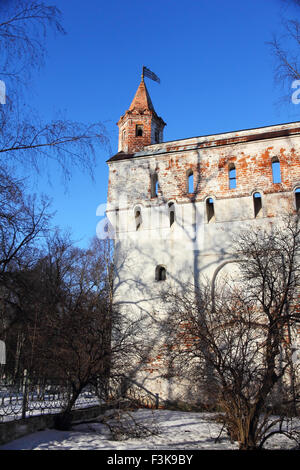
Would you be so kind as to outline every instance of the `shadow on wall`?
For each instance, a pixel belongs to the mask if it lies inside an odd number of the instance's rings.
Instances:
[[[191,205],[192,223],[186,224],[184,220],[176,217],[176,204],[171,206],[161,190],[160,203],[169,211],[170,225],[175,225],[184,235],[184,247],[170,239],[164,240],[155,240],[155,244],[160,243],[159,251],[157,245],[153,246],[150,241],[145,242],[142,237],[135,240],[116,240],[115,249],[115,274],[114,291],[115,307],[122,312],[123,317],[130,319],[138,325],[136,340],[141,343],[142,348],[132,362],[127,374],[129,378],[138,378],[139,382],[156,392],[158,383],[164,383],[164,388],[167,392],[166,398],[170,400],[175,399],[178,388],[178,378],[173,377],[169,362],[165,356],[164,341],[164,333],[162,325],[166,309],[163,298],[163,294],[165,290],[175,286],[179,289],[185,290],[187,285],[197,287],[202,273],[206,271],[230,256],[227,252],[230,246],[225,239],[215,232],[211,234],[210,245],[214,245],[214,254],[204,257],[202,250],[192,248],[196,246],[199,236],[205,232],[199,229],[199,223],[203,225],[205,219],[196,204],[196,196],[197,188],[200,183],[200,171],[197,171],[198,178],[195,182],[195,191],[191,199]],[[143,231],[142,223],[143,219],[141,204],[134,211],[135,226],[136,232]],[[196,393],[189,384],[185,391],[189,395]],[[158,258],[157,251],[163,254],[163,260]]]
[[[159,184],[157,173],[149,179],[151,187],[151,197],[157,197],[156,207],[163,207],[169,212],[170,226],[174,226],[184,234],[185,242],[183,246],[171,239],[144,243],[141,236],[134,241],[116,241],[115,303],[127,318],[138,319],[140,339],[143,344],[143,355],[132,363],[129,374],[132,378],[141,372],[149,389],[149,381],[156,382],[168,376],[168,398],[173,398],[173,385],[178,385],[175,378],[172,383],[172,371],[168,369],[167,361],[159,355],[163,342],[163,333],[161,329],[161,320],[164,316],[165,308],[162,292],[174,286],[185,291],[187,285],[192,285],[196,290],[201,282],[206,280],[206,273],[210,273],[212,296],[217,282],[224,273],[229,274],[237,261],[232,251],[231,236],[240,229],[240,221],[226,223],[226,228],[216,230],[216,218],[213,195],[207,194],[203,200],[197,200],[199,190],[209,186],[209,181],[216,178],[214,174],[203,180],[201,168],[200,150],[197,150],[197,163],[186,173],[187,177],[185,195],[189,202],[191,218],[188,225],[176,215],[177,207],[176,202],[164,194],[163,188]],[[229,165],[231,154],[222,157],[222,169],[228,171],[228,184],[230,189],[235,189],[237,184],[237,168]],[[254,190],[251,199],[254,220],[263,216],[261,194]],[[149,195],[146,188],[142,195],[137,186],[130,189],[130,199],[149,203]],[[143,204],[139,204],[135,212],[135,230],[143,234]],[[182,194],[182,182],[174,179],[175,193]],[[200,235],[205,237],[205,250],[198,248]],[[299,209],[300,187],[295,192],[295,205]],[[198,202],[204,202],[204,211],[199,210]],[[143,181],[145,165],[140,168]],[[126,188],[126,175],[122,175],[122,180]],[[209,246],[214,249],[209,251]],[[266,223],[257,221],[254,223]]]

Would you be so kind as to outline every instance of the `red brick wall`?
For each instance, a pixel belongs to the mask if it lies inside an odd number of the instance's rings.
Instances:
[[[147,145],[151,145],[151,137],[152,115],[152,111],[145,111],[144,115],[142,115],[133,111],[134,112],[127,112],[124,116],[118,123],[120,131],[120,139],[123,139],[123,130],[125,130],[126,135],[124,140],[120,143],[122,150],[131,153],[137,152],[142,149]],[[136,125],[143,125],[143,136],[136,136]]]
[[[117,203],[119,194],[125,191],[130,204],[142,202],[146,203],[151,200],[151,181],[150,176],[156,170],[160,189],[159,194],[164,201],[174,200],[178,202],[203,201],[209,196],[219,199],[236,198],[250,195],[255,191],[260,191],[263,196],[276,193],[281,194],[282,201],[289,198],[289,203],[294,202],[288,193],[294,190],[296,186],[300,186],[300,135],[288,136],[276,136],[264,140],[254,139],[252,134],[247,142],[244,137],[242,142],[219,141],[215,140],[205,141],[196,146],[193,139],[149,146],[145,148],[143,158],[137,157],[111,163],[108,196],[108,201]],[[151,111],[145,116],[131,114],[124,116],[128,137],[128,152],[141,149],[150,138],[151,126]],[[272,157],[276,157],[280,160],[281,174],[281,183],[273,184],[272,173]],[[229,189],[229,166],[233,162],[236,168],[236,189]],[[187,194],[187,173],[191,169],[194,174],[194,194]],[[140,123],[144,125],[144,137],[135,137],[135,126]],[[189,150],[183,151],[189,144],[193,147]],[[270,209],[267,215],[272,216],[274,211]]]
[[[254,146],[251,153],[245,153],[241,150],[226,154],[220,149],[218,158],[210,158],[209,151],[199,152],[199,157],[184,154],[168,158],[161,158],[158,164],[158,176],[162,193],[171,198],[177,198],[201,200],[210,194],[218,198],[228,198],[246,196],[255,190],[260,190],[265,194],[293,190],[295,184],[300,183],[300,154],[296,152],[294,148],[280,148],[280,154],[270,146],[261,151],[257,152]],[[275,155],[279,158],[281,170],[281,183],[273,184],[272,173],[272,159]],[[234,163],[236,170],[236,189],[229,189],[229,163]],[[195,194],[187,195],[187,172],[191,169],[194,174],[194,184]]]

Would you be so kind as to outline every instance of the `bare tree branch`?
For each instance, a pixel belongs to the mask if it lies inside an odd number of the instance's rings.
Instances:
[[[60,21],[61,14],[56,6],[50,6],[43,2],[36,0],[6,0],[0,7],[0,76],[7,84],[6,88],[9,92],[5,105],[0,106],[0,167],[17,164],[23,166],[23,171],[29,168],[39,172],[49,161],[56,161],[67,181],[70,177],[72,168],[77,167],[88,172],[92,178],[97,161],[95,160],[96,151],[104,146],[109,146],[109,141],[104,125],[100,123],[86,124],[70,120],[63,115],[49,122],[44,122],[39,117],[37,112],[33,110],[26,104],[25,89],[30,83],[30,79],[33,72],[44,64],[46,53],[46,38],[51,30],[57,33],[65,33]]]
[[[210,295],[211,285],[202,285],[196,290],[187,286],[181,289],[164,293],[164,300],[168,308],[168,315],[163,326],[170,358],[168,369],[174,375],[199,385],[199,401],[208,400],[209,404],[217,405],[223,412],[221,419],[232,439],[237,440],[241,449],[256,449],[268,433],[278,422],[269,416],[275,403],[292,400],[294,413],[300,397],[299,383],[294,380],[297,375],[297,365],[293,363],[291,347],[293,339],[290,334],[291,329],[296,336],[300,317],[299,304],[300,282],[300,225],[298,216],[292,216],[271,230],[249,230],[241,234],[234,243],[234,251],[239,255],[238,272],[234,279],[220,280],[213,299]],[[276,393],[276,386],[281,390]]]

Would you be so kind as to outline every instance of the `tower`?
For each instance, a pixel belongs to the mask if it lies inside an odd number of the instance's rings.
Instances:
[[[119,152],[107,160],[109,167],[108,197],[106,215],[114,229],[115,245],[115,259],[114,304],[125,320],[138,326],[136,337],[143,346],[143,361],[138,357],[129,364],[126,376],[134,379],[152,392],[170,401],[199,399],[198,383],[190,381],[189,368],[180,371],[173,369],[169,359],[164,322],[168,306],[165,301],[165,293],[183,292],[188,304],[189,296],[186,286],[195,288],[210,279],[212,295],[218,283],[238,277],[238,265],[232,242],[243,230],[258,227],[272,229],[284,213],[293,213],[299,210],[300,176],[300,122],[180,139],[163,143],[163,131],[165,124],[157,115],[142,77],[131,105],[119,121]]]
[[[142,78],[133,100],[129,108],[121,118],[117,124],[119,128],[119,140],[118,151],[130,154],[140,151],[147,145],[163,142],[163,129],[166,124],[156,113],[144,81],[143,74]]]

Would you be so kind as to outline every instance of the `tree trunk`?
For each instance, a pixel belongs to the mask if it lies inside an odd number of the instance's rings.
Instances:
[[[60,414],[59,413],[55,419],[55,429],[62,430],[69,430],[71,426],[72,422],[72,409],[77,399],[81,392],[83,387],[81,387],[81,388],[74,391],[65,409]]]

